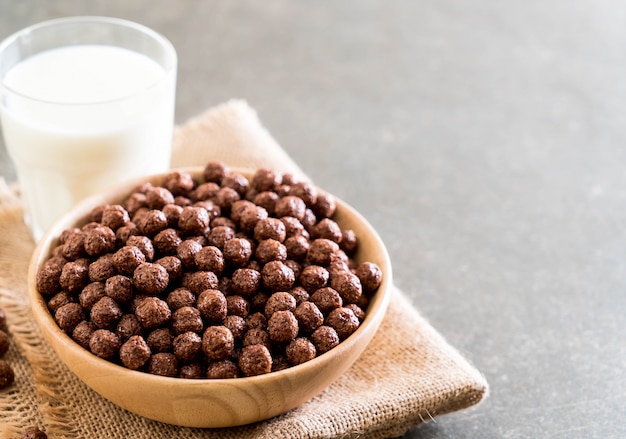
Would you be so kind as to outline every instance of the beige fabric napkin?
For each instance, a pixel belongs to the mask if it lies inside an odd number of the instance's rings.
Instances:
[[[483,376],[443,339],[411,305],[401,291],[395,290],[387,315],[371,344],[353,366],[324,392],[290,412],[257,424],[227,429],[192,429],[163,424],[134,415],[108,402],[80,382],[60,361],[44,340],[31,317],[26,291],[26,276],[29,258],[34,246],[23,222],[19,200],[0,180],[0,308],[5,308],[13,344],[5,358],[15,370],[16,380],[12,387],[0,392],[0,438],[16,438],[26,426],[36,425],[45,430],[51,438],[148,438],[161,437],[184,438],[381,438],[399,436],[411,427],[440,415],[469,407],[483,400],[488,393],[488,386]],[[255,167],[270,166],[283,172],[302,173],[298,167],[262,126],[254,110],[243,101],[231,101],[202,113],[175,130],[173,167],[203,164],[210,160],[221,160],[233,166]]]

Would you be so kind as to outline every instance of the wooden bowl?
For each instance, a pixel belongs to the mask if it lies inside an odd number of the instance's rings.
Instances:
[[[295,408],[324,390],[353,364],[371,340],[383,319],[391,294],[392,272],[388,253],[381,239],[369,223],[356,211],[341,200],[337,200],[337,212],[333,218],[344,228],[353,228],[360,241],[356,261],[370,261],[378,264],[383,273],[383,282],[369,303],[366,316],[359,329],[333,349],[305,363],[265,375],[228,379],[189,379],[164,377],[131,370],[98,357],[81,347],[59,328],[47,308],[45,300],[36,289],[36,273],[57,244],[60,233],[67,228],[83,225],[92,207],[105,203],[112,204],[121,202],[140,181],[161,182],[162,174],[127,183],[91,197],[79,204],[59,220],[43,237],[33,254],[28,275],[29,293],[34,316],[44,336],[59,357],[80,380],[105,398],[121,407],[144,417],[175,425],[193,427],[223,427],[243,425],[267,419]],[[201,176],[201,168],[183,168],[196,176]],[[251,179],[253,172],[249,170],[237,170]]]

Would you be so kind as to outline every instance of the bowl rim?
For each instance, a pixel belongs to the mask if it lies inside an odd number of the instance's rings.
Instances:
[[[160,376],[143,371],[134,370],[97,356],[81,346],[59,327],[47,307],[45,298],[36,288],[36,275],[39,268],[49,257],[58,240],[60,233],[68,228],[85,222],[88,209],[113,199],[123,200],[129,195],[132,189],[145,182],[153,181],[173,172],[188,172],[195,175],[202,170],[202,166],[189,166],[170,169],[166,172],[139,177],[116,184],[103,191],[88,197],[78,203],[54,223],[45,233],[37,244],[29,262],[28,277],[28,294],[35,319],[39,325],[45,325],[47,331],[42,331],[45,338],[54,337],[63,341],[64,348],[70,349],[76,354],[89,361],[93,361],[105,370],[115,373],[133,374],[142,380],[150,381],[155,380],[161,383],[174,383],[178,386],[200,387],[207,386],[231,386],[236,383],[241,386],[245,384],[256,385],[282,378],[298,372],[309,372],[331,361],[331,357],[341,355],[354,348],[352,341],[360,337],[364,332],[372,330],[372,325],[376,326],[373,331],[376,332],[386,312],[390,299],[392,287],[392,268],[390,258],[384,242],[370,223],[357,210],[341,199],[333,194],[339,211],[345,211],[359,222],[369,231],[370,237],[381,252],[380,256],[382,264],[381,269],[384,274],[382,282],[368,304],[365,317],[355,332],[343,340],[332,349],[306,362],[261,375],[220,379],[202,378],[198,379]],[[239,167],[229,167],[231,171],[241,173],[248,178],[256,169]],[[83,211],[79,218],[75,218],[75,212]]]

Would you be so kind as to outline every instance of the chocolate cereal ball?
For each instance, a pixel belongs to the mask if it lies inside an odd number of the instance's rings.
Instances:
[[[237,267],[242,267],[247,263],[252,255],[252,247],[250,243],[247,239],[239,238],[233,238],[233,239],[226,241],[224,245],[223,254],[225,261]]]
[[[342,236],[342,231],[340,227],[336,222],[328,218],[324,218],[315,224],[312,231],[314,236],[317,238],[321,238],[328,239],[338,244],[341,242]]]
[[[199,359],[202,353],[202,338],[195,332],[191,331],[187,331],[176,336],[173,341],[173,353],[180,362],[187,363],[193,362]]]
[[[310,299],[325,315],[334,309],[343,306],[343,300],[337,291],[330,287],[324,287],[317,290],[311,295]]]
[[[194,200],[205,200],[214,199],[216,195],[220,188],[218,184],[214,182],[208,182],[201,184],[194,190],[193,195]]]
[[[335,289],[347,303],[352,302],[356,302],[360,297],[362,293],[362,288],[360,280],[356,275],[350,272],[345,271],[333,275],[331,279],[331,287]]]
[[[72,333],[72,337],[79,345],[88,350],[89,350],[89,342],[93,333],[97,328],[93,323],[84,320],[77,324]]]
[[[298,305],[294,313],[294,315],[297,319],[301,330],[306,333],[311,333],[324,323],[324,315],[314,302],[306,301]]]
[[[174,196],[169,190],[164,187],[153,187],[145,193],[147,207],[151,209],[162,209],[165,205],[174,203]]]
[[[180,378],[193,379],[200,379],[206,376],[205,368],[202,363],[196,362],[191,362],[193,363],[184,364],[180,367],[179,374]]]
[[[257,345],[257,344],[266,346],[269,349],[271,346],[271,339],[269,333],[266,329],[259,327],[249,329],[244,335],[243,340],[243,346]]]
[[[314,345],[316,349],[318,354],[322,354],[337,346],[340,341],[339,337],[335,329],[327,325],[323,325],[318,328],[312,333],[310,338]]]
[[[169,328],[157,328],[148,334],[146,341],[148,345],[153,353],[164,352],[171,352],[173,348],[173,344],[174,336],[171,332]]]
[[[146,236],[151,237],[168,227],[168,221],[166,216],[161,210],[155,209],[150,209],[134,219],[134,221],[140,233]]]
[[[275,192],[271,191],[264,191],[258,193],[254,195],[253,203],[265,209],[269,212],[267,213],[273,214],[275,210],[275,205],[276,201],[280,198]]]
[[[265,287],[266,288],[271,291],[286,291],[291,288],[295,281],[294,271],[282,262],[278,261],[271,261],[264,265],[261,273],[262,277],[262,282]]]
[[[310,293],[315,291],[326,286],[329,280],[330,276],[328,271],[323,267],[315,265],[309,265],[303,269],[299,277],[299,281],[302,287],[303,287]]]
[[[167,228],[158,233],[154,238],[153,243],[154,247],[160,254],[165,255],[175,255],[177,251],[178,246],[183,242],[180,232],[172,228]]]
[[[133,285],[140,292],[151,295],[157,295],[163,292],[169,284],[169,276],[167,270],[159,264],[146,262],[141,264],[134,270],[133,277]]]
[[[286,310],[291,311],[295,311],[296,307],[296,300],[294,296],[287,292],[276,292],[269,297],[265,305],[264,310],[265,316],[269,318],[277,311]]]
[[[278,342],[287,342],[293,340],[297,335],[299,330],[298,321],[292,312],[287,310],[281,310],[273,313],[268,320],[268,330],[271,340]]]
[[[116,236],[112,229],[106,226],[99,226],[99,225],[85,232],[84,237],[84,247],[87,254],[91,256],[98,256],[113,251],[116,244]]]
[[[210,379],[220,379],[237,378],[239,375],[239,370],[236,364],[229,360],[223,360],[210,363],[207,368],[206,377]]]
[[[75,261],[66,263],[63,267],[59,278],[59,282],[63,289],[72,294],[78,293],[86,286],[89,281],[88,270],[88,259],[80,259]]]
[[[300,198],[291,194],[286,196],[282,197],[276,201],[274,210],[277,218],[281,218],[286,216],[295,218],[302,222],[305,216],[306,207],[306,203]]]
[[[252,178],[250,183],[252,188],[253,188],[259,192],[268,191],[272,191],[281,183],[282,177],[278,172],[272,169],[266,168],[260,168],[255,171]]]
[[[208,232],[210,221],[209,212],[205,208],[194,206],[185,206],[180,214],[178,225],[179,230],[184,234],[188,236],[202,235]]]
[[[335,329],[340,339],[343,340],[353,333],[359,326],[359,321],[351,309],[343,307],[332,310],[326,318],[325,324]]]
[[[256,270],[248,268],[239,268],[233,272],[231,279],[231,288],[234,293],[246,296],[250,296],[258,292],[261,285],[261,273]]]
[[[166,302],[156,297],[149,296],[140,302],[135,311],[136,316],[143,327],[147,329],[151,329],[159,327],[169,323],[171,316],[171,311]]]
[[[98,328],[107,329],[112,329],[118,322],[121,319],[123,312],[117,302],[108,296],[103,296],[98,302],[94,304],[90,311],[90,319]]]
[[[285,246],[277,240],[271,239],[266,239],[259,242],[255,252],[255,256],[258,261],[262,264],[266,264],[271,261],[285,261],[287,258],[287,250]]]
[[[68,233],[65,239],[62,250],[62,254],[66,259],[71,260],[75,260],[84,257],[86,254],[84,246],[84,241],[85,233],[79,229],[74,229],[69,233]]]
[[[85,314],[83,309],[78,303],[70,302],[58,308],[54,314],[54,319],[62,330],[68,333],[72,332],[76,325],[85,319]]]
[[[138,247],[130,245],[126,245],[118,250],[113,255],[113,263],[118,272],[124,274],[132,274],[139,265],[147,261],[143,252]]]
[[[115,268],[113,254],[109,253],[101,256],[90,264],[88,268],[88,275],[89,279],[93,282],[103,282],[110,277],[117,273],[117,269]]]
[[[202,244],[196,240],[192,239],[187,239],[178,246],[177,251],[177,255],[184,267],[189,268],[195,268],[195,254],[202,249]]]
[[[222,360],[227,358],[232,354],[234,347],[234,337],[230,330],[224,326],[211,326],[206,329],[202,338],[202,349],[208,360]]]
[[[286,358],[291,365],[297,365],[312,360],[316,355],[316,350],[314,344],[308,339],[303,337],[299,337],[290,342],[285,349]]]
[[[245,334],[248,328],[244,317],[237,315],[227,315],[223,321],[223,325],[230,330],[236,340],[241,340]]]
[[[138,235],[134,235],[130,236],[126,242],[126,245],[134,246],[140,249],[144,255],[147,261],[153,261],[155,254],[153,243],[149,237],[145,236]]]
[[[107,279],[105,285],[104,290],[105,294],[120,304],[124,304],[128,302],[132,299],[134,292],[132,279],[123,275],[116,275]]]
[[[207,238],[209,244],[216,247],[220,249],[224,249],[224,244],[229,240],[235,238],[235,231],[232,227],[226,226],[212,226]]]
[[[119,353],[120,359],[127,368],[134,370],[141,368],[151,357],[151,351],[144,338],[138,335],[134,335],[121,345]]]
[[[69,303],[74,302],[74,297],[65,291],[61,291],[53,296],[48,302],[48,307],[52,313],[55,313],[60,307]]]
[[[287,256],[291,259],[298,261],[305,259],[308,253],[310,244],[308,239],[304,236],[300,234],[291,236],[285,240],[285,247],[287,251]]]
[[[250,306],[249,302],[243,297],[238,295],[230,295],[226,297],[227,307],[227,314],[230,315],[240,316],[245,318],[249,314]]]
[[[218,287],[219,283],[217,276],[215,273],[208,271],[196,271],[198,272],[187,273],[183,274],[182,285],[183,287],[187,288],[195,294],[198,295],[203,291],[207,289],[215,289]]]
[[[239,216],[239,225],[241,230],[245,233],[249,234],[253,234],[254,229],[256,225],[260,220],[268,218],[269,215],[266,209],[253,204],[250,206],[248,206],[243,209]]]
[[[219,323],[227,316],[227,301],[225,295],[220,290],[214,289],[208,289],[201,292],[197,300],[197,308],[205,319],[210,322]]]
[[[100,299],[105,296],[105,285],[101,282],[92,282],[85,287],[80,293],[78,297],[80,305],[86,310],[90,310],[93,305]]]
[[[9,364],[5,360],[0,360],[0,390],[8,387],[12,385],[15,379],[14,372]]]
[[[224,164],[220,162],[213,161],[206,164],[203,170],[203,177],[205,181],[210,182],[221,183],[222,180],[229,171],[229,168]]]
[[[255,344],[257,345],[250,345],[243,348],[239,357],[238,364],[240,369],[245,376],[253,376],[270,373],[272,369],[272,357],[267,347],[263,345]]]
[[[285,224],[280,219],[269,217],[259,220],[254,227],[254,238],[258,241],[262,241],[266,239],[272,239],[282,243],[286,237],[286,231]]]
[[[176,204],[168,204],[161,208],[166,217],[168,223],[168,227],[172,228],[176,228],[182,211],[183,207]]]
[[[308,257],[311,263],[322,266],[327,266],[331,263],[332,257],[339,251],[339,245],[335,242],[324,238],[320,238],[312,241],[309,246]]]
[[[356,251],[358,247],[358,240],[356,235],[354,231],[350,229],[342,230],[342,238],[340,244],[340,248],[348,255],[353,255]]]
[[[200,312],[197,308],[189,306],[185,306],[176,310],[172,315],[172,329],[175,334],[180,334],[191,331],[200,333],[204,326]]]
[[[46,433],[40,430],[36,427],[30,427],[25,430],[24,431],[20,437],[20,439],[47,439],[48,437]]]
[[[252,329],[259,328],[259,329],[266,328],[267,324],[267,319],[263,313],[259,312],[255,312],[248,315],[245,319],[247,328],[250,330]]]
[[[368,293],[371,293],[377,290],[380,285],[382,281],[382,271],[378,265],[374,263],[370,262],[362,262],[357,268],[355,272],[356,275],[360,280],[363,290]]]
[[[191,174],[184,172],[178,171],[174,171],[167,174],[162,181],[162,185],[170,191],[174,195],[183,195],[188,193],[194,188],[195,184],[194,180]]]
[[[218,275],[220,275],[224,269],[225,260],[222,251],[217,247],[208,245],[202,248],[194,255],[195,263],[198,270],[210,271]]]
[[[115,333],[119,336],[122,341],[128,340],[131,336],[138,335],[142,335],[143,329],[135,314],[124,314],[121,318],[116,327]]]
[[[111,359],[117,354],[118,354],[121,343],[119,337],[114,333],[106,329],[98,329],[93,332],[89,342],[89,347],[92,353],[103,359]]]
[[[0,357],[4,356],[8,350],[10,345],[10,340],[8,335],[4,330],[0,329]]]
[[[194,307],[196,304],[196,296],[189,290],[185,288],[181,287],[170,292],[167,297],[166,301],[171,310],[175,311],[183,307]]]
[[[147,371],[152,374],[169,377],[176,377],[178,374],[178,363],[177,359],[175,355],[171,353],[160,352],[153,355],[149,358],[148,363]]]
[[[233,204],[241,199],[240,195],[235,189],[228,187],[221,187],[218,191],[214,198],[215,202],[220,208],[222,210],[226,212],[231,209]]]
[[[123,206],[119,205],[110,205],[105,208],[102,214],[101,222],[103,226],[107,226],[113,230],[117,230],[119,228],[123,226],[130,221],[130,216],[127,210]]]
[[[52,295],[59,291],[61,287],[59,282],[62,270],[67,260],[61,257],[59,257],[50,259],[45,262],[37,273],[36,278],[36,286],[39,292],[43,295]]]
[[[168,274],[170,282],[174,282],[178,280],[182,277],[183,272],[183,268],[181,260],[175,256],[165,256],[155,261],[155,263],[159,264],[165,268]]]
[[[318,192],[315,204],[313,206],[313,210],[316,215],[320,218],[329,218],[333,216],[336,210],[336,202],[335,197],[327,192],[318,189]]]

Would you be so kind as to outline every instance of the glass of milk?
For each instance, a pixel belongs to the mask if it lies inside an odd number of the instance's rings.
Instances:
[[[124,20],[104,17],[70,17],[40,23],[17,32],[0,43],[0,112],[3,135],[7,150],[15,165],[24,201],[25,221],[30,228],[35,241],[39,240],[49,226],[76,203],[88,195],[127,179],[165,171],[169,168],[174,117],[177,59],[175,50],[170,42],[156,32],[141,25]]]

